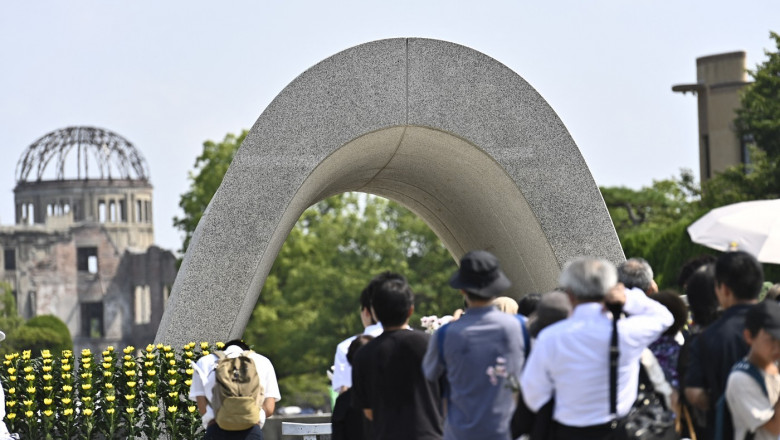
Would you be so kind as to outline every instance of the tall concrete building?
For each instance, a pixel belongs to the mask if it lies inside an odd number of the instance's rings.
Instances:
[[[15,195],[15,225],[0,226],[0,244],[3,248],[0,278],[12,285],[20,317],[29,318],[47,313],[57,316],[67,324],[73,338],[76,351],[85,348],[101,350],[108,345],[144,345],[153,341],[176,273],[175,255],[154,245],[152,191],[147,164],[138,150],[121,136],[106,130],[89,127],[68,127],[47,134],[28,147],[17,164]]]
[[[745,85],[749,84],[746,65],[746,52],[739,51],[696,58],[697,83],[672,86],[673,92],[692,93],[698,96],[699,144],[700,174],[702,182],[731,166],[749,161],[748,149],[749,139],[742,139],[738,136],[734,121],[736,117],[735,110],[740,107],[740,91]]]

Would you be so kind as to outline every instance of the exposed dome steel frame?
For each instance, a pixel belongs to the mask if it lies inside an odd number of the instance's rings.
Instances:
[[[56,130],[45,135],[30,145],[20,159],[16,168],[16,179],[17,183],[43,180],[48,164],[54,160],[56,181],[73,178],[65,176],[66,161],[74,149],[76,150],[76,180],[104,179],[149,180],[149,170],[145,159],[131,143],[119,135],[108,130],[92,127],[74,126]],[[90,176],[90,162],[97,165],[97,175]],[[119,174],[112,176],[112,171]]]

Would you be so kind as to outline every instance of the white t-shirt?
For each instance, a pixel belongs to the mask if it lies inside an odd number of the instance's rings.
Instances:
[[[780,375],[767,375],[764,371],[760,371],[764,377],[768,393],[768,398],[764,393],[760,384],[746,372],[734,371],[728,377],[726,389],[726,397],[729,409],[733,420],[735,439],[743,440],[747,431],[756,432],[755,440],[777,440],[778,438],[767,431],[759,428],[772,418],[774,411],[774,404],[780,395]]]
[[[347,355],[349,347],[356,336],[351,336],[338,344],[334,360],[334,370],[332,380],[332,389],[338,392],[343,385],[348,388],[352,386],[352,370],[351,366],[347,360]],[[380,335],[383,329],[381,323],[377,323],[366,327],[363,334],[370,335],[376,337]]]
[[[218,359],[214,353],[201,358],[195,363],[193,363],[194,369],[193,378],[189,394],[189,399],[195,401],[198,396],[204,396],[210,403],[213,396],[213,390],[216,383],[215,376],[215,371]],[[257,370],[259,381],[263,388],[264,392],[265,398],[273,398],[278,402],[281,398],[278,385],[273,366],[268,358],[252,351],[249,356],[253,361]],[[239,347],[232,345],[224,351],[226,357],[233,358],[237,357],[244,351]],[[203,424],[206,425],[214,416],[209,405],[207,412],[203,417]],[[261,427],[265,419],[264,411],[261,408]]]

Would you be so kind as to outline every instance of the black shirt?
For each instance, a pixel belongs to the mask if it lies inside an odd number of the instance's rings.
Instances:
[[[422,370],[422,360],[426,351],[430,336],[420,331],[408,330],[386,331],[357,352],[353,364],[353,406],[373,410],[372,430],[375,439],[434,440],[441,439],[443,434],[442,423],[441,396],[439,384],[430,382],[425,379]]]
[[[724,311],[721,317],[711,325],[693,341],[690,348],[689,363],[685,380],[685,387],[704,388],[708,394],[710,409],[708,413],[708,428],[712,428],[714,421],[714,408],[719,398],[724,394],[729,373],[733,365],[747,355],[749,347],[744,339],[743,332],[745,325],[745,315],[752,304],[739,304],[731,307]]]

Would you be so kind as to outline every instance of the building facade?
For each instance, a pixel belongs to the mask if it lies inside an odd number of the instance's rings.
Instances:
[[[684,93],[690,92],[697,95],[698,101],[700,177],[702,182],[732,166],[749,161],[748,147],[751,139],[740,139],[735,125],[736,111],[741,105],[740,92],[745,85],[749,84],[746,65],[746,52],[739,51],[696,58],[697,82],[693,84],[674,85],[672,91]]]
[[[0,226],[0,244],[3,250],[0,266],[0,279],[12,285],[19,315],[27,319],[40,315],[52,314],[63,320],[69,327],[76,351],[85,348],[101,350],[108,345],[123,346],[127,345],[142,346],[153,341],[176,275],[176,259],[173,254],[154,245],[152,190],[145,161],[132,144],[110,131],[89,127],[70,127],[47,134],[26,149],[17,166],[15,196],[15,225]]]

